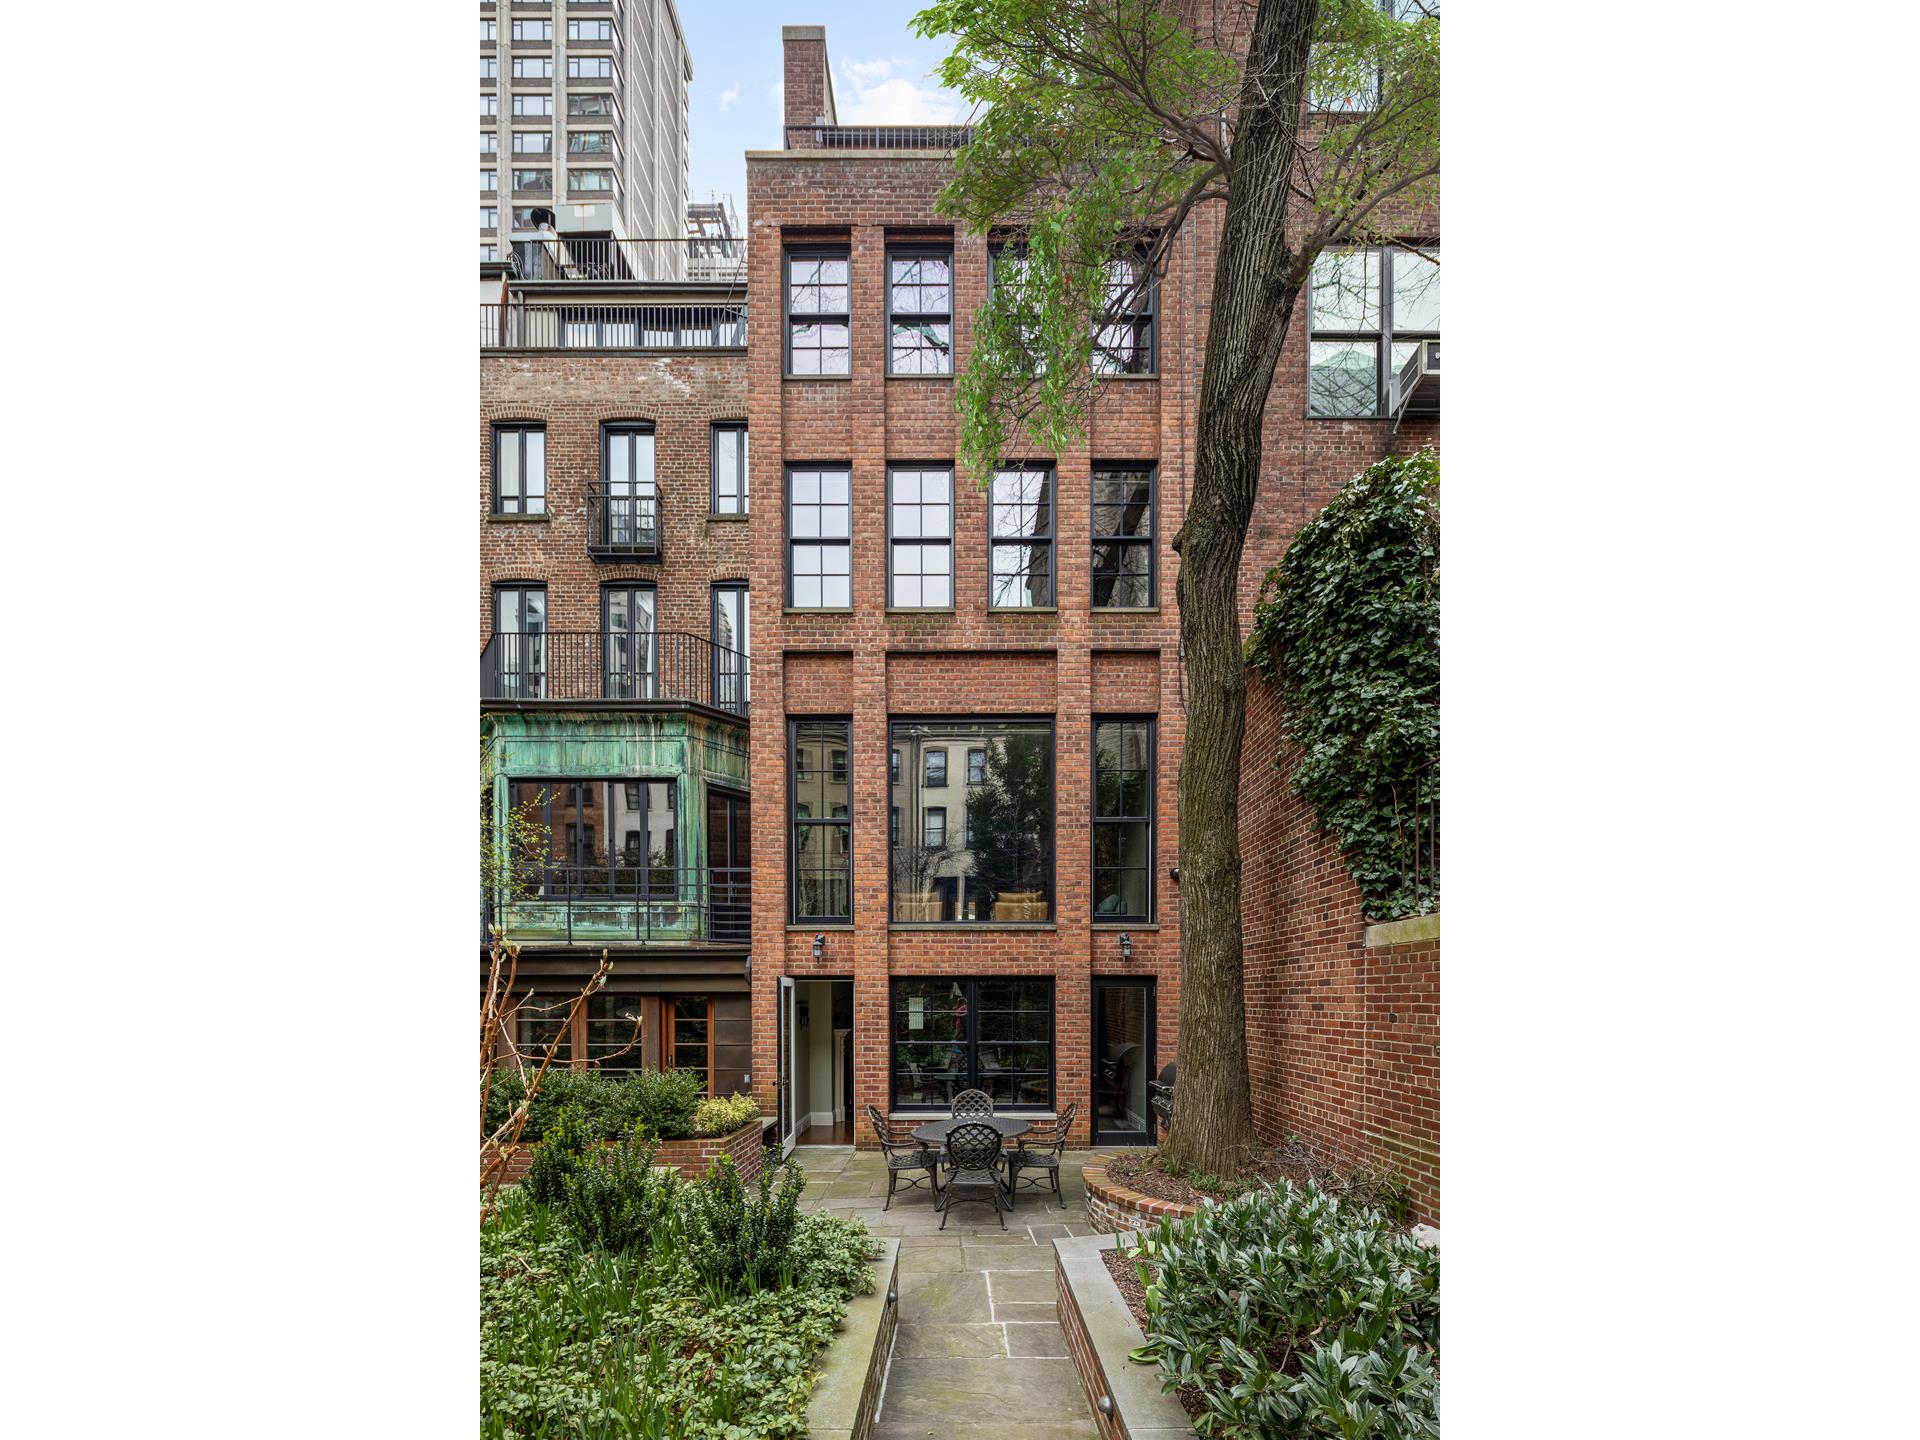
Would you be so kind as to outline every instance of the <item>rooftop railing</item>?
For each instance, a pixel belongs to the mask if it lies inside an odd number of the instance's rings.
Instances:
[[[886,126],[855,126],[832,124],[786,126],[787,148],[792,149],[957,149],[971,142],[973,127],[964,125]]]
[[[670,350],[744,348],[747,342],[747,305],[744,300],[706,304],[580,304],[563,302],[515,300],[506,304],[480,305],[480,346],[482,350],[514,349]]]
[[[515,278],[529,281],[681,281],[746,283],[746,242],[744,238],[688,237],[656,239],[569,238],[514,241],[511,249]]]
[[[597,702],[687,702],[746,717],[749,703],[749,661],[745,653],[718,645],[704,636],[682,632],[599,633],[549,631],[531,634],[499,633],[489,639],[480,656],[482,702],[592,701]]]

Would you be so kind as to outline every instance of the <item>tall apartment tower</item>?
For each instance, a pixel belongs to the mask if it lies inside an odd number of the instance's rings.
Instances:
[[[622,239],[676,237],[684,231],[688,187],[688,98],[691,64],[675,0],[481,0],[480,9],[480,239],[482,261],[508,259],[510,241],[536,239],[551,210],[551,223],[562,237]],[[662,258],[681,254],[675,247],[659,247]]]

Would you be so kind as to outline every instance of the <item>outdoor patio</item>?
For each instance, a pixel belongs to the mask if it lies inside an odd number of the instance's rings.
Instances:
[[[1094,1152],[1069,1150],[1062,1157],[1061,1180],[1065,1209],[1048,1191],[1022,1188],[1003,1229],[991,1205],[962,1203],[954,1209],[943,1232],[930,1190],[901,1188],[886,1210],[887,1172],[879,1152],[856,1152],[850,1147],[800,1147],[793,1153],[809,1179],[801,1208],[861,1218],[875,1235],[900,1237],[899,1327],[874,1433],[875,1440],[1066,1440],[1098,1434],[1058,1323],[1052,1239],[1090,1233],[1080,1168]]]

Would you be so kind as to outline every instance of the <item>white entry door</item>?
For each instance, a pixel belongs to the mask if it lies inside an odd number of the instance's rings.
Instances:
[[[778,1059],[777,1096],[778,1129],[782,1157],[790,1156],[796,1144],[795,1085],[797,1043],[795,982],[789,977],[780,977],[778,983],[777,1034]]]

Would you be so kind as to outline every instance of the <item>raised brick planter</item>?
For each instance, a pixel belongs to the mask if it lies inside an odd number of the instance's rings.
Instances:
[[[730,1155],[743,1180],[747,1182],[757,1181],[761,1171],[763,1151],[761,1122],[756,1118],[728,1135],[663,1141],[655,1158],[655,1165],[673,1167],[684,1179],[693,1180],[704,1178],[713,1160],[721,1154]],[[531,1162],[533,1146],[524,1146],[508,1161],[502,1184],[515,1184],[523,1179]]]
[[[1105,1265],[1104,1253],[1132,1241],[1130,1236],[1102,1235],[1054,1240],[1058,1317],[1070,1356],[1086,1392],[1101,1440],[1184,1440],[1195,1433],[1179,1400],[1161,1389],[1156,1368],[1132,1363],[1127,1354],[1145,1338]]]
[[[1183,1218],[1195,1213],[1197,1206],[1154,1198],[1131,1189],[1109,1177],[1105,1157],[1095,1156],[1084,1165],[1082,1175],[1086,1187],[1089,1222],[1096,1231],[1105,1234],[1127,1231],[1151,1231],[1166,1217]]]

